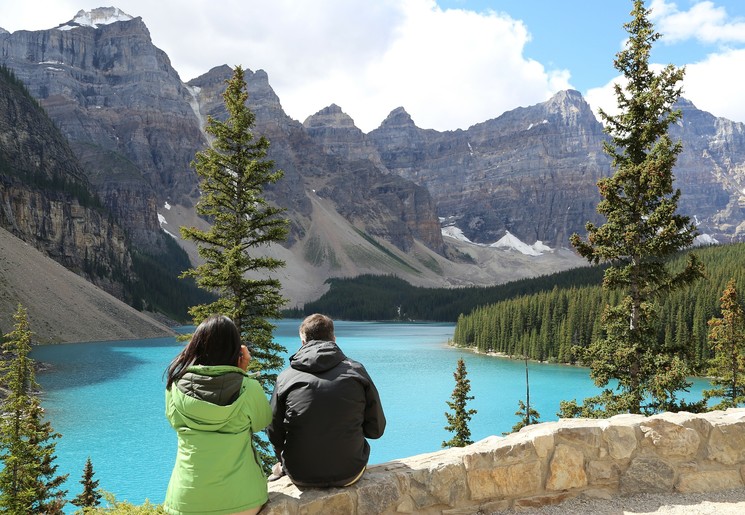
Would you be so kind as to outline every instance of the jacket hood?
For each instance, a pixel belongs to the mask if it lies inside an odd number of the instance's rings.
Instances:
[[[346,357],[339,347],[332,341],[313,340],[303,345],[295,354],[290,357],[290,366],[294,369],[305,372],[314,373],[319,373],[324,372],[333,368],[346,358]]]
[[[240,409],[240,396],[244,373],[240,368],[229,366],[194,366],[187,368],[186,373],[173,384],[171,391],[174,407],[183,417],[189,427],[206,431],[217,431],[230,421],[235,411]]]

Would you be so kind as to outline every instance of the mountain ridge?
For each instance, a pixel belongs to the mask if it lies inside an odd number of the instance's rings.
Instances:
[[[610,161],[603,152],[604,130],[579,92],[568,89],[537,105],[516,108],[465,129],[441,132],[418,128],[403,106],[392,110],[376,129],[364,134],[338,104],[331,104],[300,122],[286,115],[265,71],[246,71],[250,107],[256,115],[255,132],[270,139],[269,157],[285,172],[285,179],[266,189],[269,200],[286,208],[291,224],[289,242],[270,251],[288,258],[287,282],[292,303],[300,303],[323,290],[326,278],[392,270],[416,285],[445,285],[496,284],[510,273],[546,273],[585,263],[570,251],[560,257],[572,232],[583,232],[587,220],[597,221],[597,180],[611,173]],[[209,116],[222,120],[226,114],[220,96],[233,69],[221,64],[184,84],[164,53],[153,45],[147,26],[138,17],[109,24],[0,34],[0,62],[14,71],[68,138],[98,196],[140,247],[158,250],[164,221],[178,240],[177,219],[198,223],[192,209],[198,200],[197,179],[189,164],[194,154],[208,143],[203,129]],[[672,129],[685,141],[675,179],[683,189],[681,208],[699,221],[703,233],[725,242],[745,237],[745,143],[743,125],[717,118],[682,100],[683,122]],[[510,233],[530,247],[538,242],[555,250],[542,256],[522,256],[522,263],[512,262],[514,251],[486,247]],[[442,234],[446,227],[456,227],[470,243]],[[358,264],[359,251],[376,256]],[[337,227],[336,234],[320,227]]]

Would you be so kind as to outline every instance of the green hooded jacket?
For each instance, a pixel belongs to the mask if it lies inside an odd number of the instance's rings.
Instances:
[[[178,435],[178,450],[176,460],[166,494],[164,508],[167,513],[175,515],[227,515],[260,506],[267,501],[267,484],[252,442],[252,433],[264,429],[271,420],[271,408],[260,384],[235,366],[193,366],[165,392],[166,416]]]

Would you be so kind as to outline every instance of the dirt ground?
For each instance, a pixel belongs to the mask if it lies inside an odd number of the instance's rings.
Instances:
[[[172,335],[171,329],[152,318],[134,309],[94,286],[4,230],[0,228],[0,330],[4,334],[13,329],[13,316],[20,302],[27,310],[31,329],[35,336],[34,343],[79,342],[146,338]]]

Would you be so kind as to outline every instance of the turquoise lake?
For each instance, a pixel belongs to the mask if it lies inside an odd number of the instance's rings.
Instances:
[[[32,350],[32,358],[52,365],[50,370],[39,373],[37,379],[43,389],[42,402],[55,430],[64,435],[56,442],[58,473],[70,473],[66,486],[70,499],[82,490],[79,482],[86,459],[90,455],[99,487],[115,494],[117,499],[139,504],[146,500],[162,503],[176,452],[176,436],[164,417],[164,390],[163,371],[182,346],[171,337],[145,340],[39,346]],[[525,400],[525,365],[523,361],[485,356],[446,346],[454,328],[452,324],[346,322],[336,322],[337,343],[348,356],[363,363],[378,387],[388,422],[384,437],[371,441],[371,464],[438,450],[451,435],[444,430],[446,406],[454,387],[453,373],[459,356],[464,358],[474,398],[467,406],[477,410],[469,425],[474,441],[510,430],[517,421],[518,400]],[[569,366],[529,363],[531,404],[541,414],[541,421],[556,420],[560,401],[588,397],[598,391],[589,378],[588,369]],[[278,323],[274,338],[288,349],[287,357],[300,345],[297,333],[300,320],[283,320]],[[700,392],[708,383],[697,379],[687,400],[701,399]]]

